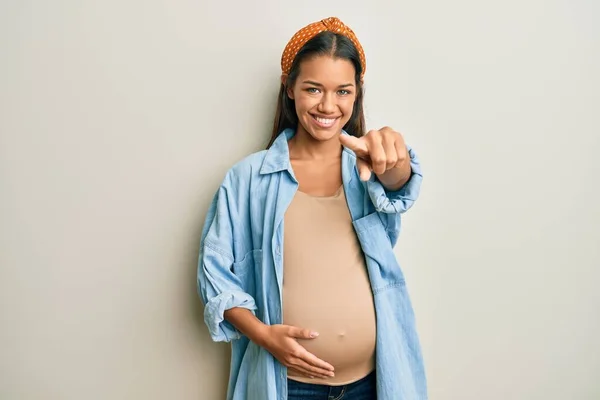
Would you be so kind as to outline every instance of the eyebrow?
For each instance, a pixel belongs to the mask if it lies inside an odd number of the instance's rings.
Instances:
[[[323,85],[319,83],[314,81],[306,80],[307,81],[303,81],[303,83],[308,84],[315,85],[313,86],[323,87]],[[343,88],[355,86],[354,85],[353,83],[347,83],[345,84],[339,85],[338,88]]]

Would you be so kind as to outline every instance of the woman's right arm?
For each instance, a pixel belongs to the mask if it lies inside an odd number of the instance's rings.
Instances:
[[[317,336],[308,330],[284,325],[266,325],[255,316],[256,304],[254,298],[243,289],[241,281],[231,269],[234,261],[233,248],[233,222],[230,215],[228,185],[224,183],[214,197],[208,211],[202,234],[197,274],[197,287],[204,306],[204,319],[213,341],[229,341],[238,339],[243,335],[268,351],[280,362],[287,367],[309,376],[322,377],[332,376],[333,367],[310,353],[297,342],[297,338],[310,339]]]
[[[289,369],[293,369],[309,377],[327,378],[334,376],[334,367],[313,355],[297,342],[297,339],[315,339],[319,334],[306,329],[284,325],[265,325],[249,310],[242,308],[233,308],[225,312],[225,319],[231,323],[242,333],[255,343],[269,351],[275,358]]]

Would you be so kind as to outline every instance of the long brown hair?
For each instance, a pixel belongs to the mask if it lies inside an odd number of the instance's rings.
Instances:
[[[328,31],[324,31],[318,34],[304,45],[296,55],[286,82],[281,84],[279,93],[271,138],[267,146],[268,149],[283,130],[289,128],[297,129],[298,120],[294,100],[287,95],[287,88],[293,87],[299,74],[302,61],[315,56],[326,55],[338,59],[344,59],[350,61],[355,69],[356,98],[354,103],[352,116],[343,128],[348,133],[357,137],[363,136],[365,132],[365,121],[363,105],[364,88],[361,80],[362,68],[359,54],[352,41],[344,35]]]

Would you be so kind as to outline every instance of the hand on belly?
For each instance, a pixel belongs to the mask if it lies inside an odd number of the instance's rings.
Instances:
[[[357,367],[371,360],[375,350],[375,325],[370,326],[356,326],[333,329],[330,327],[318,326],[313,328],[321,333],[318,338],[311,340],[305,340],[299,339],[298,341],[305,349],[319,358],[334,366],[338,374],[343,370]]]
[[[307,302],[289,305],[284,316],[286,324],[306,327],[319,333],[319,337],[309,340],[298,339],[298,343],[310,353],[335,367],[335,377],[323,379],[316,379],[311,382],[326,384],[345,384],[357,377],[366,375],[373,369],[376,343],[376,321],[373,303],[363,302],[352,307],[341,307],[341,304],[319,304],[319,306],[307,307]],[[288,375],[294,377],[302,377],[292,371]]]

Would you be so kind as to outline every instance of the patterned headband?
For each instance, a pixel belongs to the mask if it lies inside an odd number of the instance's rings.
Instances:
[[[328,31],[341,34],[350,39],[358,51],[360,58],[360,62],[362,67],[361,80],[362,82],[366,69],[366,60],[364,51],[353,31],[340,20],[334,16],[317,22],[312,23],[301,29],[293,36],[286,46],[282,55],[281,62],[282,73],[289,74],[294,60],[297,54],[304,45],[311,39],[321,32]]]

